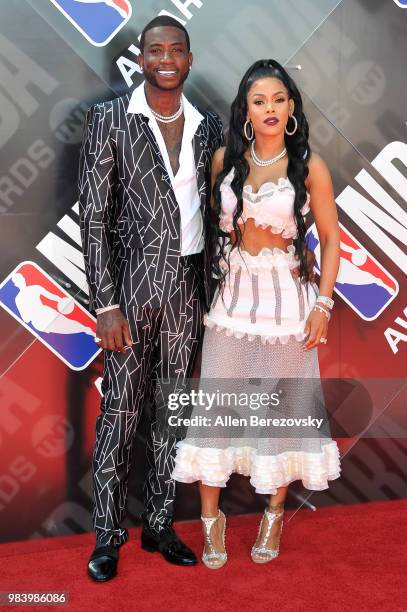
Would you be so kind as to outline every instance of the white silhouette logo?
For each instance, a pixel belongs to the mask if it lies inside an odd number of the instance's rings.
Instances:
[[[30,323],[38,331],[44,333],[51,333],[68,334],[83,333],[94,336],[94,334],[91,328],[85,326],[80,322],[67,318],[64,313],[69,314],[74,310],[74,303],[72,298],[62,298],[50,292],[40,285],[31,285],[27,286],[24,276],[20,273],[15,273],[11,279],[14,284],[19,290],[15,299],[15,303],[22,320],[26,323]],[[57,303],[58,314],[53,308],[42,303],[41,296]]]

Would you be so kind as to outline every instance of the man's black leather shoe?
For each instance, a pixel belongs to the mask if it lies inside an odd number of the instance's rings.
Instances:
[[[196,565],[197,561],[196,557],[192,550],[187,547],[180,539],[172,527],[169,527],[158,534],[154,534],[143,525],[141,537],[141,545],[143,549],[149,552],[160,552],[167,561],[174,564],[186,566]]]
[[[106,581],[111,579],[116,576],[119,556],[119,552],[118,548],[111,546],[99,546],[94,549],[88,563],[88,575],[95,581]]]

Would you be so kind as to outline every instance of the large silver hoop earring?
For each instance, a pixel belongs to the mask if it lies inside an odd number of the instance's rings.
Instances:
[[[249,141],[253,140],[254,136],[254,131],[253,126],[250,120],[246,120],[245,124],[244,125],[244,134],[247,140]],[[247,134],[247,128],[249,124],[250,126],[250,131],[251,129],[250,136]]]
[[[290,136],[294,134],[297,130],[298,126],[298,123],[296,117],[293,115],[292,114],[289,118],[293,119],[295,126],[294,124],[294,128],[292,131],[288,131],[287,128],[287,124],[285,128],[285,133]],[[288,125],[288,122],[287,123]]]

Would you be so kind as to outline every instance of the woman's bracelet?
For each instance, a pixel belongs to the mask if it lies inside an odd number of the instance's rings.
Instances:
[[[334,304],[334,300],[328,297],[329,296],[318,295],[316,302],[325,305],[330,310],[333,308]]]
[[[313,309],[315,311],[319,311],[323,313],[324,313],[328,320],[329,321],[331,317],[331,313],[324,308],[320,306],[317,304],[316,303]]]

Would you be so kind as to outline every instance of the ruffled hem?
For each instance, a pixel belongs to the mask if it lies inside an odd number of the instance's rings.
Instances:
[[[203,321],[204,325],[208,328],[224,334],[229,337],[232,336],[238,339],[245,339],[249,341],[252,341],[259,337],[263,344],[270,344],[274,345],[278,340],[282,344],[287,344],[291,337],[298,341],[303,341],[307,334],[303,331],[293,331],[292,333],[278,334],[263,334],[259,333],[255,334],[246,331],[240,330],[238,328],[227,325],[223,325],[210,319],[208,314],[205,314]]]
[[[276,494],[279,487],[286,486],[297,480],[301,480],[304,487],[310,490],[324,490],[329,488],[328,481],[336,479],[341,475],[339,448],[334,440],[324,444],[320,453],[315,453],[300,451],[288,451],[275,455],[259,455],[257,450],[250,447],[229,447],[224,449],[196,447],[184,441],[177,443],[177,453],[175,461],[175,467],[172,476],[175,480],[186,483],[200,481],[207,486],[225,487],[232,473],[236,473],[251,477],[250,481],[256,492],[262,494]]]

